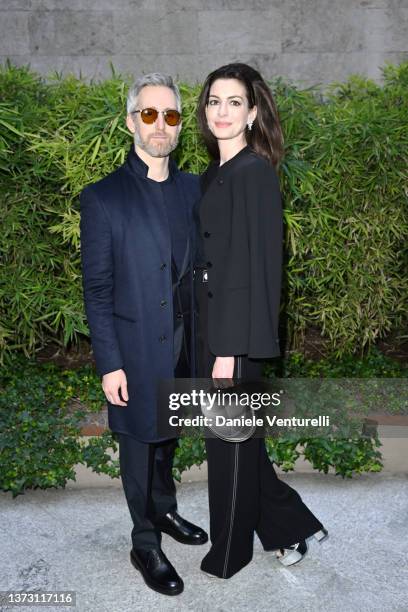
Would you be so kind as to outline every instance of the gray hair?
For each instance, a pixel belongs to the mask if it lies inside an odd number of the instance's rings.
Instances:
[[[128,114],[137,109],[138,96],[143,87],[151,85],[156,86],[165,86],[172,90],[175,95],[176,99],[177,110],[181,113],[181,98],[179,89],[172,77],[161,73],[155,72],[143,76],[136,80],[134,84],[130,87],[127,98],[127,112]]]

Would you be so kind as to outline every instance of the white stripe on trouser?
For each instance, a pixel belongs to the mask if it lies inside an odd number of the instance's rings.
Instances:
[[[242,362],[242,358],[243,357],[239,356],[235,359],[237,359],[237,378],[241,378]]]
[[[234,463],[233,485],[232,498],[230,520],[229,533],[226,551],[223,573],[223,577],[225,578],[227,571],[232,534],[234,518],[235,511],[236,497],[237,488],[238,466],[239,443],[234,443],[235,448]]]
[[[235,446],[234,451],[234,463],[233,484],[232,499],[230,519],[229,532],[225,558],[223,572],[223,577],[225,578],[227,571],[230,549],[235,511],[236,500],[237,486],[238,473],[239,451],[239,443],[234,443]],[[242,361],[242,357],[238,356],[237,358],[237,369],[236,376],[241,379]]]

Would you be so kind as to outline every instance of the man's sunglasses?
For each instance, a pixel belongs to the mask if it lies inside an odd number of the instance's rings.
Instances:
[[[159,111],[154,108],[145,108],[145,109],[133,111],[131,114],[140,113],[142,121],[146,124],[153,124],[157,120],[159,112],[163,114],[166,123],[171,126],[175,126],[179,124],[181,119],[181,115],[177,110],[173,109],[166,110],[164,111]]]

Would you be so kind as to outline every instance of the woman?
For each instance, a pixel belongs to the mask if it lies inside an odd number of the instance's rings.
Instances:
[[[203,194],[199,211],[203,269],[196,272],[199,307],[199,376],[219,379],[246,378],[260,378],[262,374],[262,359],[279,356],[278,323],[282,257],[282,213],[278,180],[275,168],[283,155],[283,139],[276,108],[271,92],[259,73],[245,64],[237,63],[220,67],[207,77],[199,98],[198,111],[199,125],[210,154],[214,159],[202,177]],[[252,559],[254,531],[258,535],[265,550],[274,551],[283,565],[290,565],[302,559],[307,550],[306,538],[313,535],[321,541],[328,533],[304,504],[296,491],[278,479],[266,451],[264,439],[253,437],[243,442],[231,442],[209,437],[206,441],[208,466],[211,549],[202,561],[201,569],[207,573],[222,578],[230,578]]]

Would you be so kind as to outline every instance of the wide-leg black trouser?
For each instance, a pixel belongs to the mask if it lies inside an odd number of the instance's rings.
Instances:
[[[201,562],[201,569],[222,578],[229,578],[249,563],[252,558],[254,534],[256,532],[265,550],[269,551],[288,546],[305,539],[320,530],[323,526],[306,506],[297,492],[278,477],[268,456],[263,438],[254,438],[238,443],[227,442],[217,438],[206,438],[206,444],[208,467],[208,478],[211,549]]]
[[[294,489],[278,478],[266,450],[264,438],[252,438],[243,442],[235,443],[208,436],[206,440],[207,454],[211,549],[201,562],[201,569],[222,578],[229,578],[249,563],[253,554],[254,533],[256,532],[265,550],[274,550],[291,545],[312,535],[324,527],[307,507]],[[199,376],[210,378],[215,357],[210,353],[207,341],[206,285],[196,281],[199,309],[198,345],[199,349],[198,361],[200,369]],[[241,355],[235,361],[234,377],[261,379],[262,363]]]

